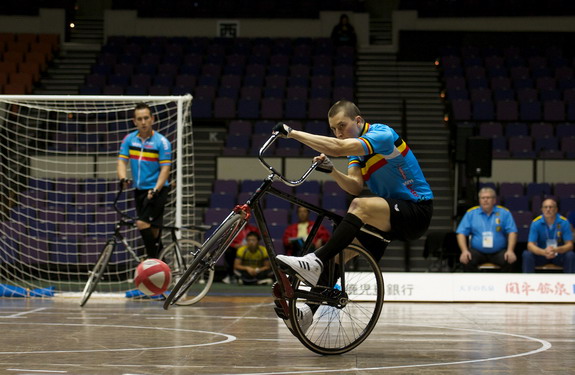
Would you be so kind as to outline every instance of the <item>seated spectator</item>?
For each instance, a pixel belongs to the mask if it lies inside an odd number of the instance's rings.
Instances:
[[[268,257],[267,249],[263,246],[259,245],[260,237],[257,232],[252,231],[246,235],[246,245],[242,246],[238,248],[234,265],[234,272],[240,284],[247,285],[261,284],[270,285],[273,283],[273,274]]]
[[[517,260],[514,250],[517,240],[517,228],[511,213],[505,207],[496,205],[496,192],[491,188],[486,187],[479,190],[479,205],[469,209],[462,219],[457,229],[457,241],[461,251],[460,260],[465,272],[477,272],[479,265],[488,262],[498,265],[502,272],[511,272],[513,263]],[[468,245],[468,236],[471,236],[470,247]]]
[[[315,222],[309,219],[309,211],[307,208],[299,206],[297,209],[298,222],[288,226],[285,231],[283,237],[283,244],[287,255],[300,256],[304,254],[301,254],[304,244]],[[314,250],[326,243],[330,236],[326,228],[320,225],[313,242],[313,246],[312,250]]]
[[[573,236],[570,225],[566,218],[558,214],[558,204],[554,199],[548,198],[543,201],[541,209],[542,214],[534,219],[530,227],[527,249],[523,253],[523,273],[531,273],[535,271],[535,267],[551,263],[563,267],[564,273],[575,273],[575,254],[573,250]]]
[[[335,25],[333,29],[332,28],[331,38],[336,46],[350,46],[355,47],[357,41],[357,37],[353,26],[349,22],[349,17],[345,14],[341,14],[339,23]]]
[[[251,232],[259,233],[258,228],[255,226],[247,223],[234,239],[226,250],[224,256],[224,260],[226,271],[226,275],[222,281],[223,283],[227,284],[231,284],[235,280],[234,272],[234,268],[237,251],[240,247],[246,244],[246,239],[247,235]]]

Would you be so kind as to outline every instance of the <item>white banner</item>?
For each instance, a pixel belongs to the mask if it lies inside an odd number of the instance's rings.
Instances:
[[[511,273],[507,274],[485,273],[384,273],[385,301],[426,301],[449,302],[554,302],[575,303],[575,274],[529,274]],[[354,298],[365,297],[366,300],[374,300],[374,286],[371,281],[374,277],[368,278],[359,278],[364,281],[362,285],[348,285],[348,289]]]

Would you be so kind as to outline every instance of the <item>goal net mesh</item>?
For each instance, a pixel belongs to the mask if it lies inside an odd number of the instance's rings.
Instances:
[[[193,209],[195,205],[193,136],[191,121],[191,97],[80,97],[0,96],[0,145],[1,149],[0,216],[0,283],[30,289],[54,287],[56,292],[80,292],[104,245],[114,232],[119,216],[112,205],[119,187],[116,171],[120,143],[124,136],[135,129],[132,119],[135,105],[144,101],[150,106],[155,117],[154,128],[171,141],[173,150],[170,180],[172,186],[164,219],[166,225],[181,225],[194,224]],[[103,292],[121,292],[134,288],[131,281],[137,262],[120,243],[114,252],[98,291]],[[145,253],[139,232],[134,228],[126,228],[121,231],[130,245],[140,254]],[[118,200],[119,208],[131,216],[135,215],[132,190],[128,189]]]

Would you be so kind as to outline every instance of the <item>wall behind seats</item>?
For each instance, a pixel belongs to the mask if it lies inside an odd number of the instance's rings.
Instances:
[[[106,10],[104,16],[104,31],[105,37],[121,35],[126,36],[176,36],[217,37],[217,22],[223,20],[234,20],[233,18],[229,19],[202,18],[186,19],[163,18],[147,19],[137,17],[137,11],[129,10]],[[342,11],[322,11],[319,19],[240,19],[239,37],[287,37],[291,38],[304,37],[329,37],[334,25],[338,23]],[[348,14],[351,23],[355,28],[359,45],[369,45],[369,14],[363,13],[342,12]]]

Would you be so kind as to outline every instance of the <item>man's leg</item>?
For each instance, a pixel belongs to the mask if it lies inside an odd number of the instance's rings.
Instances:
[[[478,272],[478,266],[488,261],[488,257],[483,253],[478,251],[478,250],[471,248],[469,250],[471,254],[471,260],[467,263],[469,264],[464,264],[463,267],[465,272]]]
[[[487,257],[488,261],[499,266],[501,268],[499,272],[507,273],[512,272],[512,268],[513,264],[508,263],[505,259],[506,248],[496,253],[492,254],[488,254]]]
[[[366,197],[364,198],[357,198],[353,200],[347,213],[340,224],[336,228],[332,236],[324,246],[314,252],[303,257],[290,257],[281,255],[277,257],[278,262],[285,267],[291,269],[308,283],[316,285],[321,274],[324,263],[336,255],[348,246],[354,239],[364,224],[369,224],[387,233],[391,228],[389,210],[389,205],[385,199],[377,197]]]
[[[522,272],[525,273],[534,273],[535,271],[535,254],[527,250],[524,250],[522,256]]]
[[[152,228],[150,224],[139,220],[136,223],[142,237],[146,251],[147,257],[150,258],[157,258],[159,255],[156,233],[155,235],[154,230],[158,228]]]
[[[564,273],[575,273],[575,252],[573,251],[569,251],[564,254],[564,260],[563,267]]]

